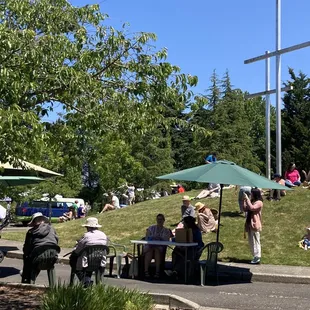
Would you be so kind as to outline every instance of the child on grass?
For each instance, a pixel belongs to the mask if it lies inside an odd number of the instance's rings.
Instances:
[[[306,230],[307,233],[303,236],[303,238],[299,243],[300,247],[304,249],[304,250],[308,250],[308,248],[310,245],[310,227],[307,227]]]

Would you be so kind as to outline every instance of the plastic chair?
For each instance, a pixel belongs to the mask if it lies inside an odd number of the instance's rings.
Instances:
[[[107,258],[109,258],[109,276],[113,277],[112,276],[113,274],[114,260],[116,257],[116,262],[117,268],[116,272],[117,278],[120,278],[121,274],[122,265],[122,261],[123,257],[125,259],[125,263],[126,269],[127,271],[129,264],[129,260],[126,252],[126,247],[123,245],[118,244],[110,242],[109,248],[110,252]],[[115,248],[121,248],[122,253],[117,253],[117,249]],[[113,250],[113,254],[112,252]]]
[[[30,278],[30,282],[31,284],[35,284],[36,279],[38,275],[41,270],[47,270],[49,285],[51,287],[55,286],[56,279],[55,270],[54,266],[57,261],[60,250],[59,246],[55,245],[54,246],[50,245],[51,246],[45,246],[41,248],[39,248],[36,252],[32,254],[34,257],[32,263],[32,270]]]
[[[104,279],[104,275],[105,267],[101,267],[101,262],[103,258],[107,257],[107,256],[109,252],[109,248],[108,246],[100,245],[95,245],[91,246],[88,246],[83,249],[79,254],[78,256],[81,257],[87,257],[88,266],[82,269],[84,275],[83,278],[85,278],[86,272],[95,272],[95,278],[96,284],[98,284],[103,283]],[[73,285],[75,276],[76,275],[75,270],[71,269],[70,281],[70,285]]]
[[[210,270],[215,272],[217,283],[218,284],[217,255],[222,251],[224,247],[222,243],[218,242],[212,242],[208,244],[201,250],[207,249],[207,258],[208,259],[199,261],[200,266],[201,286],[205,286],[205,281],[207,274]]]

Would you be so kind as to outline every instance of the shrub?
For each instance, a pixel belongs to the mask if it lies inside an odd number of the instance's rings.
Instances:
[[[71,286],[60,285],[48,291],[42,298],[41,310],[91,310],[95,309],[100,310],[149,310],[153,308],[153,300],[151,296],[147,294],[144,294],[135,290],[126,290],[128,289],[104,285],[95,285],[88,288],[84,288],[80,285]]]

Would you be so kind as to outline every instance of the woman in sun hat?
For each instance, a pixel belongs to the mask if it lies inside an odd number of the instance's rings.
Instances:
[[[214,217],[212,212],[207,206],[200,202],[198,202],[195,204],[195,208],[197,212],[197,214],[198,226],[203,233],[207,233],[211,231],[216,231],[217,225],[217,221],[215,221]]]
[[[22,275],[22,283],[30,283],[30,278],[32,270],[32,264],[33,260],[39,253],[42,247],[50,246],[58,248],[58,253],[60,252],[60,248],[58,246],[58,238],[56,233],[54,229],[48,222],[48,218],[41,213],[42,212],[38,212],[34,214],[33,213],[30,223],[27,225],[31,227],[27,232],[23,248],[23,261],[24,263]]]
[[[90,217],[86,219],[86,223],[82,225],[87,231],[77,243],[70,256],[70,265],[72,269],[75,273],[81,282],[83,279],[83,272],[82,270],[88,266],[87,257],[84,256],[82,257],[78,255],[88,246],[95,245],[101,245],[106,246],[108,243],[108,239],[105,233],[99,230],[102,226],[98,223],[98,219],[94,217]],[[86,273],[86,277],[85,280],[86,284],[90,282],[91,273]],[[106,263],[106,257],[103,257],[101,263],[101,267],[105,267]]]

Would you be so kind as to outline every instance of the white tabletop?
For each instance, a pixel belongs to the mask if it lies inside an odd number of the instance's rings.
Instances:
[[[131,243],[138,244],[143,244],[156,245],[173,246],[178,246],[189,247],[196,246],[199,244],[197,243],[184,243],[169,241],[164,241],[154,240],[150,241],[146,240],[131,240]]]

